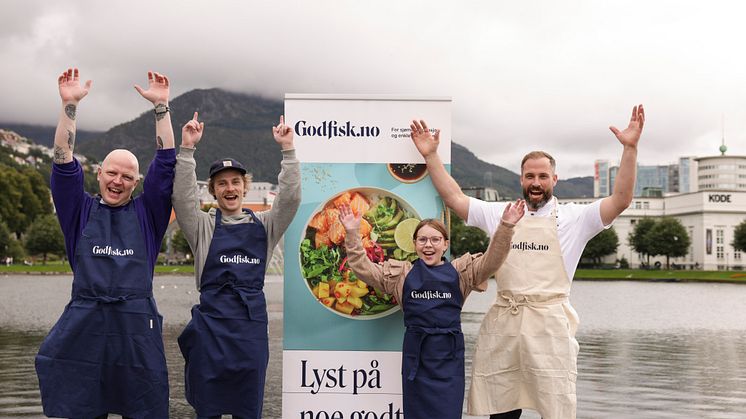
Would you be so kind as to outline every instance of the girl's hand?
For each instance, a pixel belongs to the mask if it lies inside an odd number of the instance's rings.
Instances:
[[[521,199],[517,199],[515,203],[509,203],[505,209],[502,216],[502,220],[511,224],[515,224],[522,218],[525,213],[525,200]]]
[[[340,221],[346,230],[355,230],[359,228],[361,220],[361,215],[355,216],[349,205],[345,204],[340,206],[339,210],[340,214],[339,217]]]

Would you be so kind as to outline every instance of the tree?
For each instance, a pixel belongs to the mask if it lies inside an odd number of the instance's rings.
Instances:
[[[731,245],[734,249],[742,252],[746,252],[746,220],[742,221],[734,230],[734,239]]]
[[[581,258],[590,259],[594,265],[599,265],[603,257],[611,254],[615,254],[619,245],[618,235],[617,234],[613,227],[608,229],[605,229],[599,233],[589,241],[583,251]]]
[[[26,253],[20,241],[12,238],[8,246],[7,256],[11,257],[14,261],[21,261],[26,257]]]
[[[8,249],[11,241],[10,233],[7,227],[4,222],[0,218],[0,258],[4,259],[5,257],[9,255]]]
[[[30,183],[34,199],[38,200],[39,210],[39,214],[47,214],[52,213],[51,193],[49,186],[49,180],[42,173],[39,169],[29,166],[23,166],[19,172],[26,177]]]
[[[666,269],[670,269],[670,257],[681,257],[687,255],[691,240],[685,228],[677,219],[670,217],[663,217],[653,226],[645,236],[645,240],[649,243],[649,254],[654,256],[659,255],[666,256]]]
[[[641,255],[641,257],[646,259],[646,263],[648,266],[650,262],[649,259],[651,254],[650,249],[650,244],[646,237],[647,234],[656,223],[655,219],[646,217],[639,220],[635,225],[632,232],[629,233],[628,238],[629,246],[636,252]]]
[[[469,227],[465,225],[464,221],[451,210],[450,242],[451,252],[454,257],[462,255],[466,253],[472,253],[485,252],[489,243],[489,237],[481,230],[474,227]]]
[[[172,239],[172,246],[175,251],[182,253],[185,255],[192,255],[192,251],[182,231],[179,227],[175,232]]]
[[[65,244],[63,235],[56,217],[52,214],[48,214],[37,218],[29,228],[26,237],[26,248],[30,255],[39,254],[43,254],[43,263],[46,264],[48,254],[65,255]]]
[[[50,193],[45,181],[38,172],[30,168],[14,168],[0,164],[0,216],[4,221],[11,232],[15,233],[18,239],[39,215],[51,213]]]

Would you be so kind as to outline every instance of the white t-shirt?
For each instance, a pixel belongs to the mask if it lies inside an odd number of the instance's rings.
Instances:
[[[604,226],[601,218],[600,207],[601,199],[590,204],[582,205],[572,203],[560,204],[557,212],[558,224],[558,237],[568,279],[572,280],[579,261],[585,246],[589,240],[608,226]],[[483,229],[491,238],[499,224],[503,211],[509,202],[487,202],[470,197],[467,225]],[[526,211],[525,217],[547,217],[552,215],[552,210],[556,203],[556,199],[551,199],[545,206],[534,212]]]

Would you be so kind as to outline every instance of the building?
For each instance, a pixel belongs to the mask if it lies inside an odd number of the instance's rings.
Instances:
[[[638,165],[634,196],[638,197],[651,196],[660,196],[664,194],[693,192],[698,190],[697,169],[697,159],[690,157],[681,157],[677,163],[666,165]],[[594,165],[594,197],[603,197],[611,195],[614,182],[618,172],[619,166],[611,166],[607,160],[595,160]]]
[[[461,190],[468,196],[476,198],[485,201],[491,202],[495,202],[500,200],[498,191],[496,189],[489,187],[466,187]]]
[[[746,156],[728,156],[722,155],[718,156],[704,157],[695,159],[698,163],[698,171],[697,182],[699,190],[717,190],[746,191]]]
[[[609,196],[611,193],[610,189],[609,174],[609,162],[606,160],[596,160],[594,163],[594,197],[600,197]]]
[[[720,146],[721,155],[705,157],[681,157],[677,164],[662,166],[639,166],[634,199],[629,208],[623,212],[613,224],[619,238],[620,244],[616,255],[607,257],[604,262],[613,262],[617,259],[626,258],[632,266],[637,266],[641,261],[638,255],[629,247],[627,238],[637,222],[644,217],[658,218],[668,216],[678,219],[686,229],[691,240],[690,252],[684,257],[671,259],[672,263],[687,269],[724,270],[741,270],[745,268],[744,255],[732,247],[735,227],[746,220],[746,156],[725,156],[726,146]],[[618,167],[609,167],[609,186],[613,184]],[[576,199],[561,199],[560,202],[590,203],[594,200]],[[604,189],[602,183],[603,175],[597,173],[599,196]],[[594,166],[595,171],[603,170],[604,166],[597,161]],[[658,262],[665,263],[665,258],[651,258],[651,263]]]
[[[659,218],[668,215],[679,220],[688,232],[691,242],[690,249],[687,256],[680,258],[674,258],[670,261],[686,269],[698,268],[708,270],[744,270],[744,255],[732,247],[735,227],[746,219],[746,192],[722,191],[701,191],[690,193],[648,198],[635,198],[629,208],[622,213],[613,224],[615,230],[619,238],[619,247],[615,256],[606,257],[605,262],[613,262],[617,259],[626,258],[632,266],[636,266],[642,262],[637,254],[629,247],[627,239],[637,222],[644,217]],[[559,202],[589,203],[593,200],[580,200],[564,199]],[[658,262],[665,263],[665,257],[651,258],[651,263]]]

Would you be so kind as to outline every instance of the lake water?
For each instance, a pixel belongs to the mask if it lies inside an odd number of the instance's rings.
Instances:
[[[581,348],[578,363],[578,418],[746,418],[746,286],[726,284],[605,282],[583,282],[574,283],[571,301],[582,319],[577,337]],[[33,360],[38,346],[69,299],[70,277],[30,276],[0,276],[0,418],[43,418]],[[191,276],[158,276],[155,281],[155,295],[161,312],[165,318],[164,338],[171,386],[171,418],[191,418],[193,413],[183,396],[183,362],[175,340],[189,319],[189,309],[198,299]],[[280,277],[269,277],[267,287],[270,315],[270,360],[265,397],[264,418],[279,418],[281,413],[282,288]],[[471,294],[464,308],[463,325],[467,343],[467,376],[470,370],[470,357],[482,317],[494,298],[494,286],[485,294]],[[533,412],[525,412],[523,418],[534,419],[540,417]]]

